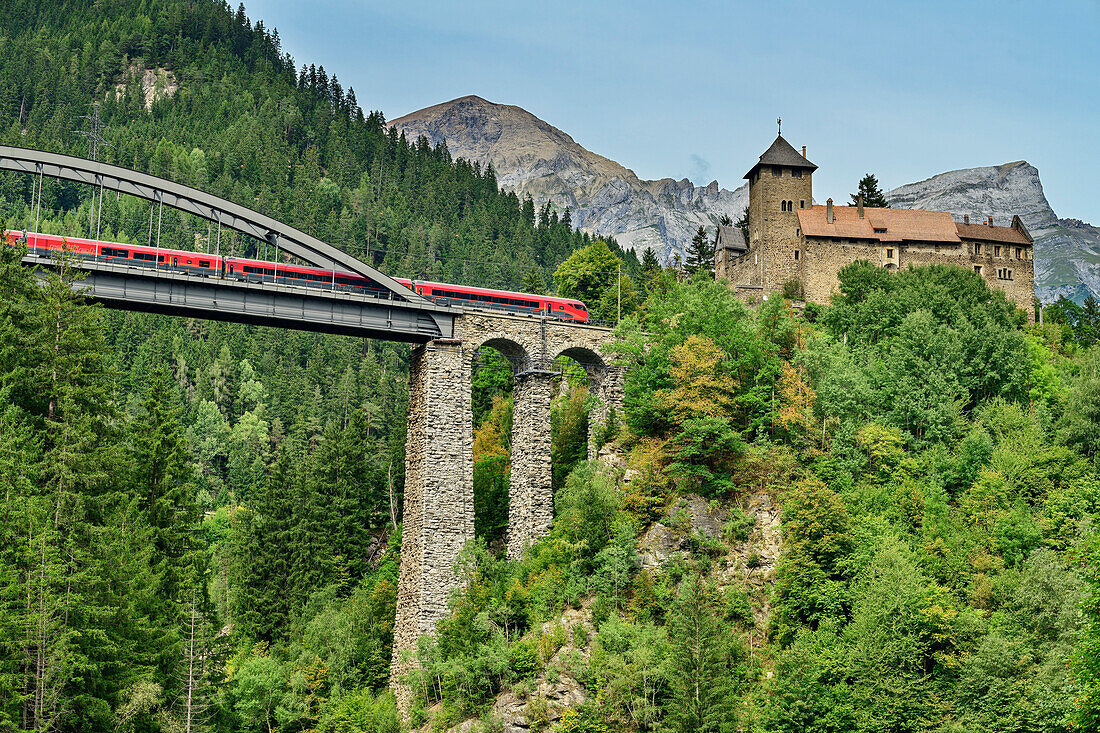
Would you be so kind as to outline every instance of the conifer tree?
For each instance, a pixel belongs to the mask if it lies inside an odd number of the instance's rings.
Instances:
[[[668,729],[685,733],[699,731],[721,731],[732,714],[731,704],[734,699],[731,646],[732,641],[727,630],[722,627],[717,593],[697,570],[683,581],[669,620],[670,666],[669,670],[671,697],[666,710]]]
[[[541,271],[536,268],[530,268],[525,275],[521,288],[523,292],[538,295],[545,294],[545,283],[543,279]]]
[[[192,473],[176,406],[162,374],[155,374],[147,392],[142,414],[135,419],[129,429],[129,448],[133,489],[152,531],[156,556],[154,561],[161,571],[162,585],[160,591],[168,601],[180,602],[184,600],[181,593],[195,584],[198,559],[194,539],[200,514],[194,498],[195,488],[191,481]]]
[[[889,204],[884,194],[880,188],[876,176],[868,172],[864,177],[860,179],[857,192],[850,195],[851,201],[851,205],[857,205],[861,194],[863,198],[863,205],[868,208],[889,208]]]
[[[291,614],[290,582],[292,569],[294,509],[298,497],[296,476],[293,468],[294,458],[285,446],[281,451],[248,514],[246,526],[242,528],[237,555],[240,580],[235,599],[235,618],[245,632],[264,640],[273,640],[281,634]]]
[[[660,268],[659,262],[655,253],[651,247],[647,247],[643,255],[641,265],[644,278],[647,285],[658,272]]]
[[[737,221],[733,225],[741,230],[746,244],[750,243],[749,231],[750,233],[749,222],[749,208],[746,207]]]
[[[688,250],[685,265],[685,269],[688,275],[693,275],[697,272],[703,271],[713,275],[715,254],[714,245],[709,238],[704,227],[700,225],[692,239]]]

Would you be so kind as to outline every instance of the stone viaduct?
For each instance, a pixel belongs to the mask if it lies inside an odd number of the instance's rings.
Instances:
[[[613,341],[609,329],[535,317],[469,311],[455,319],[454,338],[434,340],[415,348],[411,355],[403,531],[390,684],[406,710],[409,692],[397,681],[408,668],[401,655],[415,649],[418,635],[435,632],[436,623],[446,615],[448,599],[460,581],[453,570],[460,551],[474,537],[472,371],[479,347],[492,347],[508,358],[514,370],[511,470],[507,540],[507,557],[518,558],[529,545],[549,532],[553,516],[550,418],[554,359],[562,355],[578,361],[588,373],[590,393],[598,400],[589,422],[589,456],[595,427],[607,419],[609,409],[622,403],[621,371],[608,363],[606,348]]]

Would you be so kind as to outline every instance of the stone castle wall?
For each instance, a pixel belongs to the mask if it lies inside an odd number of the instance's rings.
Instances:
[[[980,266],[980,274],[989,286],[1004,291],[1009,299],[1033,318],[1034,277],[1031,247],[999,246],[1000,254],[996,257],[994,245],[982,242],[982,255],[975,254],[974,242],[964,241],[960,244],[942,243],[883,243],[860,240],[840,240],[804,237],[802,260],[805,274],[801,277],[806,301],[824,304],[839,290],[838,273],[842,267],[858,260],[865,260],[894,271],[908,267],[938,264],[958,266],[973,270]],[[998,275],[1007,275],[1006,270],[1011,271],[1012,280]],[[1016,249],[1020,249],[1020,259],[1016,259]]]

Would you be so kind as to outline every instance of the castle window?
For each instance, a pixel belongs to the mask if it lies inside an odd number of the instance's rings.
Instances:
[[[881,228],[873,227],[873,229],[874,233],[879,234],[883,234],[887,232],[887,228]]]
[[[800,200],[800,209],[804,209],[805,207],[805,200]]]
[[[886,255],[888,259],[892,259],[894,256],[894,250],[890,248],[888,248],[886,252]]]
[[[982,275],[982,266],[980,265],[975,265],[974,268],[974,273],[980,276]]]
[[[794,250],[794,260],[799,260],[800,254],[799,250],[795,249],[797,250]]]
[[[780,177],[783,169],[777,166],[774,166],[773,165],[772,170],[773,177]]]
[[[1019,260],[1023,259],[1023,255],[1022,257],[1023,252],[1022,248],[1016,248],[1016,259]]]
[[[977,255],[981,255],[982,251],[982,244],[980,243],[975,243],[974,248],[975,246],[975,254]]]
[[[799,178],[802,177],[802,170],[800,169],[792,169],[791,173],[793,177]]]
[[[781,210],[785,212],[787,209],[787,202],[785,201],[781,201]]]
[[[995,244],[994,249],[994,256],[998,258],[1001,254],[1001,246]]]

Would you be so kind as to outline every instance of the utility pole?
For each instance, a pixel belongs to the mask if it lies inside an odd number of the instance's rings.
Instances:
[[[101,103],[96,101],[91,103],[92,111],[90,115],[83,115],[79,117],[88,123],[90,129],[74,131],[78,136],[88,139],[89,149],[89,157],[99,163],[99,155],[101,148],[111,147],[103,136],[103,132],[107,129],[100,116],[101,108]],[[95,239],[99,237],[101,226],[103,191],[102,179],[99,178],[99,211],[96,215],[95,193],[93,189],[92,209],[89,220],[89,237],[93,236],[92,225],[92,219],[96,219],[96,225],[94,233]]]
[[[616,326],[621,320],[621,261],[618,265],[617,288],[617,317]]]

